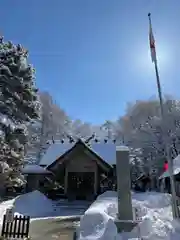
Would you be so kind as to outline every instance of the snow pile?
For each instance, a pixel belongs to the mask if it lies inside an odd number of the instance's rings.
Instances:
[[[140,204],[142,202],[144,207],[149,208],[155,208],[166,207],[170,206],[171,202],[171,195],[166,193],[150,192],[147,192],[143,193],[132,193],[132,198],[136,203],[136,199]]]
[[[169,239],[169,235],[173,230],[172,218],[171,203],[171,195],[167,194],[160,193],[154,192],[148,192],[146,193],[139,193],[132,194],[133,202],[133,206],[137,206],[141,209],[141,213],[142,221],[139,225],[139,229],[137,228],[133,230],[134,233],[140,231],[141,237],[142,235],[145,239],[154,240],[165,239]]]
[[[41,217],[45,217],[51,215],[53,211],[53,208],[52,201],[48,199],[45,195],[38,191],[34,191],[29,193],[21,195],[15,199],[14,204],[15,209],[14,207],[15,214],[26,215],[30,216],[31,218],[36,217],[36,218]]]
[[[81,219],[79,231],[80,231],[80,239],[82,240],[99,239],[97,240],[110,239],[108,240],[114,239],[117,234],[116,229],[116,227],[113,221],[113,218],[110,218],[107,214],[100,211],[101,210],[97,211],[97,209],[93,208],[88,212],[88,210],[85,215]]]
[[[114,218],[116,217],[117,209],[117,202],[116,193],[114,192],[108,191],[98,197],[97,199],[90,207],[85,213],[82,217],[80,222],[80,226],[78,230],[79,232],[79,239],[82,240],[96,240],[94,239],[103,240],[109,240],[114,239],[117,234],[117,230],[116,227],[114,223]]]
[[[42,193],[36,190],[32,192],[24,194],[19,196],[14,199],[0,203],[0,222],[2,221],[2,217],[4,213],[5,213],[7,208],[13,207],[13,208],[15,215],[27,215],[34,219],[44,218],[48,218],[61,217],[68,218],[82,215],[89,206],[90,205],[86,202],[80,201],[68,202],[67,200],[59,201],[53,201],[49,199]]]
[[[115,192],[111,192],[109,191],[99,196],[96,200],[85,213],[80,222],[79,233],[79,240],[107,240],[116,239],[118,240],[139,237],[143,237],[143,239],[154,240],[158,240],[163,239],[167,240],[171,239],[175,240],[180,239],[180,223],[174,222],[172,220],[172,215],[170,203],[171,201],[171,195],[167,194],[151,192],[145,193],[133,193],[132,196],[133,206],[139,207],[141,211],[142,222],[130,233],[117,234],[117,230],[114,221],[117,211],[117,196]]]
[[[75,201],[70,203],[66,200],[60,201],[53,201],[47,198],[45,195],[38,191],[34,191],[29,193],[21,195],[11,200],[5,201],[0,203],[0,229],[2,226],[3,219],[3,215],[5,215],[7,207],[8,208],[13,208],[14,214],[17,215],[27,215],[31,217],[31,220],[48,219],[58,218],[63,219],[70,219],[75,217],[79,218],[85,211],[88,207],[89,205],[85,202],[79,201]]]

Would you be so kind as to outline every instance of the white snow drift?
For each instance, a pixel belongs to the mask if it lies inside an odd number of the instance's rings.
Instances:
[[[133,205],[141,208],[141,212],[142,222],[130,233],[117,234],[117,230],[114,221],[117,211],[117,197],[115,192],[107,192],[99,196],[96,200],[85,213],[81,220],[79,230],[79,240],[107,240],[116,239],[120,240],[124,237],[123,239],[133,238],[141,236],[143,239],[154,240],[158,240],[163,239],[167,240],[171,239],[175,240],[180,239],[180,223],[174,222],[172,220],[171,205],[170,207],[171,196],[168,194],[157,193],[153,192],[143,193],[132,193]]]
[[[76,201],[72,203],[68,203],[66,200],[56,201],[52,201],[45,196],[45,195],[38,191],[34,191],[29,193],[21,195],[11,200],[0,203],[0,227],[2,226],[2,222],[3,216],[6,212],[6,209],[9,208],[13,207],[15,215],[27,215],[31,217],[31,220],[49,218],[70,218],[76,216],[83,215],[88,206],[86,203]]]
[[[156,193],[151,192],[147,193],[132,193],[133,205],[141,208],[142,222],[130,233],[125,233],[118,236],[114,221],[117,211],[117,197],[116,192],[108,191],[98,197],[97,199],[90,207],[81,218],[79,230],[79,240],[110,240],[112,239],[121,240],[123,235],[126,239],[138,236],[140,229],[140,234],[143,239],[152,240],[180,240],[180,223],[172,221],[172,216],[170,202],[172,197],[168,194]],[[0,226],[2,223],[2,218],[5,213],[7,208],[14,206],[15,214],[28,215],[32,218],[52,217],[63,216],[75,216],[83,214],[87,205],[77,202],[69,203],[65,200],[57,202],[51,201],[41,193],[35,190],[34,192],[22,195],[12,200],[0,203]]]
[[[41,217],[45,217],[51,215],[53,212],[53,205],[51,200],[50,200],[44,195],[40,192],[39,191],[35,191],[25,194],[21,195],[15,199],[14,204],[15,209],[15,213],[23,215],[31,216],[31,218],[36,217],[34,218]]]
[[[86,209],[87,209],[88,205],[84,203],[76,201],[70,204],[67,200],[53,201],[47,198],[45,195],[38,191],[34,191],[29,193],[21,195],[14,200],[15,213],[18,214],[31,216],[29,217],[34,218],[39,218],[60,217],[71,217],[79,215],[82,215]]]

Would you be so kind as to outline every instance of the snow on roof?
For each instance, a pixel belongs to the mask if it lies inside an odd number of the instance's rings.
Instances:
[[[45,165],[47,166],[51,164],[62,155],[69,150],[76,144],[74,143],[53,143],[55,144],[51,144],[44,155],[42,157],[40,161],[39,165]]]
[[[167,171],[163,173],[159,178],[159,179],[163,179],[164,178],[169,177],[169,172]],[[180,168],[174,168],[173,171],[173,175],[176,175],[180,173]]]
[[[53,143],[47,150],[47,151],[41,159],[39,165],[45,165],[47,166],[51,164],[62,155],[73,147],[76,143]],[[109,164],[115,164],[116,162],[116,144],[112,143],[94,143],[89,146],[87,144],[87,148],[88,147],[93,151],[100,157]]]
[[[24,166],[22,170],[22,173],[25,174],[41,174],[50,173],[49,171],[38,165],[32,164],[28,164]]]
[[[129,151],[130,149],[126,146],[116,146],[116,151]]]
[[[173,160],[173,175],[176,175],[180,173],[180,155],[179,155],[174,159]],[[159,178],[159,179],[163,179],[164,178],[169,177],[169,171],[167,171],[163,173]]]
[[[91,149],[100,157],[106,162],[111,165],[116,163],[116,144],[112,143],[95,143],[91,145],[90,148]]]

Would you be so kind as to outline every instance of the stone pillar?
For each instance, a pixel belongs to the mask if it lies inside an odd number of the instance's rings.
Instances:
[[[114,223],[116,223],[118,232],[122,232],[123,231],[128,232],[132,230],[132,229],[136,224],[133,219],[132,201],[131,194],[131,183],[130,172],[129,155],[129,151],[128,147],[122,146],[118,146],[116,149],[116,164],[117,184],[118,205],[118,211],[117,218]]]

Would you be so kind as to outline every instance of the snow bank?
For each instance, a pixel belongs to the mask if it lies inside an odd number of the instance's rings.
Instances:
[[[114,239],[117,234],[116,230],[116,226],[114,225],[113,218],[110,218],[107,214],[100,211],[99,212],[95,209],[92,208],[91,211],[88,212],[82,217],[79,230],[80,232],[80,239],[83,240],[97,239],[99,240],[110,239],[108,240]]]
[[[41,217],[45,217],[52,213],[53,212],[53,208],[52,201],[50,200],[44,195],[40,192],[38,191],[34,191],[29,193],[21,195],[15,199],[14,204],[15,209],[14,209],[16,214],[25,215],[27,215],[31,217],[31,218],[35,217],[36,218]]]
[[[132,193],[132,196],[133,200],[137,201],[141,203],[142,202],[144,207],[151,208],[159,208],[168,207],[171,203],[171,196],[170,194],[154,192],[146,192],[144,193]]]
[[[153,192],[143,193],[132,193],[133,205],[140,208],[141,212],[142,222],[130,233],[117,234],[117,230],[114,221],[117,211],[117,196],[116,192],[108,191],[101,195],[96,200],[85,213],[80,222],[79,233],[79,240],[108,240],[115,239],[120,240],[123,236],[125,240],[126,239],[140,236],[144,239],[153,240],[158,240],[163,239],[167,240],[171,239],[175,240],[180,239],[180,223],[174,222],[172,220],[172,215],[170,203],[171,201],[171,195],[167,194]]]
[[[145,193],[134,193],[132,196],[133,200],[133,204],[134,206],[138,206],[141,210],[141,216],[143,220],[139,225],[139,229],[134,229],[134,234],[135,232],[137,233],[140,229],[141,236],[142,236],[147,239],[151,240],[155,240],[164,239],[169,240],[169,235],[173,230],[172,216],[171,205],[171,196],[170,194],[166,194],[154,192],[149,192]]]
[[[0,203],[0,226],[2,222],[2,218],[5,213],[7,208],[13,207],[15,215],[26,215],[30,216],[32,220],[39,219],[56,218],[54,217],[63,218],[67,218],[80,217],[80,215],[84,214],[85,210],[87,209],[89,205],[88,206],[87,202],[77,201],[71,202],[71,203],[66,200],[60,201],[53,201],[47,198],[45,195],[38,191],[32,191],[34,192],[27,193],[19,196],[14,199]]]
[[[114,221],[113,221],[116,215],[117,211],[117,198],[111,196],[116,196],[115,192],[108,191],[98,197],[97,199],[90,207],[81,218],[79,230],[78,230],[80,234],[80,240],[92,240],[96,239],[101,240],[109,240],[114,239],[117,234],[116,225],[115,227]]]

